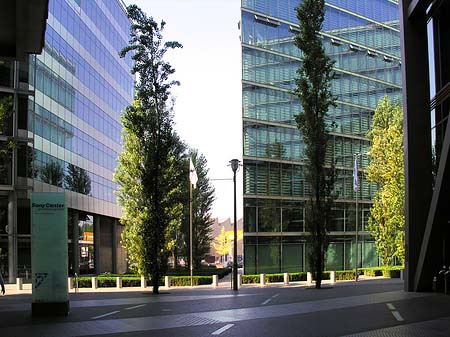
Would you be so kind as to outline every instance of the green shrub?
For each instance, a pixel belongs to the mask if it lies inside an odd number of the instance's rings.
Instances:
[[[171,278],[170,276],[171,286],[190,286],[191,284],[191,280],[190,276],[172,276]],[[201,285],[205,285],[212,284],[212,276],[193,276],[193,284],[194,286]]]
[[[336,280],[354,280],[355,278],[355,271],[353,270],[343,270],[341,271],[336,271]]]
[[[207,276],[218,275],[219,279],[221,279],[227,275],[231,272],[231,268],[220,268],[206,267],[199,270],[194,270],[194,275],[197,276]],[[168,276],[190,276],[190,272],[188,269],[182,268],[179,268],[175,269],[169,269],[167,273]]]
[[[98,277],[97,281],[98,287],[116,287],[116,278],[114,277]]]
[[[305,281],[307,280],[307,276],[306,272],[299,272],[297,273],[289,273],[289,281],[292,282],[301,281]]]
[[[242,275],[242,283],[245,284],[253,284],[260,283],[260,275]]]

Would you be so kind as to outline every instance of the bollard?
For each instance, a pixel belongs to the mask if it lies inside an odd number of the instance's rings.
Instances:
[[[260,285],[264,285],[266,284],[265,275],[266,274],[260,274]]]
[[[147,286],[145,276],[142,275],[141,278],[141,288],[146,288]]]
[[[169,276],[165,276],[165,287],[168,288],[171,286],[170,278]]]
[[[16,278],[16,289],[19,290],[23,290],[23,282],[22,278]]]
[[[212,286],[214,287],[218,287],[218,275],[212,275]]]
[[[69,290],[73,289],[73,279],[72,277],[68,277],[68,290],[71,291]]]
[[[120,289],[122,288],[122,277],[116,277],[116,287]]]
[[[330,283],[332,284],[336,283],[336,273],[335,271],[331,271],[330,274]]]
[[[92,277],[91,281],[92,285],[92,289],[97,289],[98,287],[98,282],[97,277]]]
[[[400,272],[400,278],[403,282],[404,280],[404,269],[401,269]]]
[[[242,285],[242,275],[240,274],[238,274],[238,287],[239,289]]]
[[[288,273],[284,273],[283,276],[284,281],[284,285],[288,285],[289,283],[289,275]]]
[[[308,285],[312,285],[312,274],[311,272],[307,272],[307,283]]]
[[[75,293],[79,292],[78,291],[78,284],[79,286],[78,281],[78,277],[77,273],[74,274],[75,280]]]

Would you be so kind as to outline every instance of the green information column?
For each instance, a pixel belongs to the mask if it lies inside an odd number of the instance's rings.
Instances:
[[[64,193],[32,193],[31,200],[31,213],[32,235],[31,249],[32,261],[32,316],[53,315],[68,315],[70,308],[68,294],[68,241],[67,218],[67,207]]]

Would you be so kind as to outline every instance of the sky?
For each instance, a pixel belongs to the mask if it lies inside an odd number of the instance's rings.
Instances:
[[[192,148],[196,148],[207,159],[209,171],[208,175],[215,190],[216,199],[211,212],[212,217],[221,219],[233,218],[233,173],[229,164],[230,160],[236,158],[242,161],[242,121],[241,78],[241,54],[238,24],[240,17],[240,0],[124,0],[127,5],[134,3],[157,22],[163,20],[167,23],[163,32],[164,40],[180,42],[184,48],[167,51],[166,59],[176,71],[171,79],[181,81],[181,86],[173,89],[172,92],[176,100],[174,112],[175,129],[183,140]],[[242,167],[237,174],[237,218],[242,217]]]

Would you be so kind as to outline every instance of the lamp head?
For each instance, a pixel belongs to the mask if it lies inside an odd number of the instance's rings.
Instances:
[[[238,170],[240,161],[237,159],[233,159],[230,161],[231,167],[233,172],[236,172]]]

